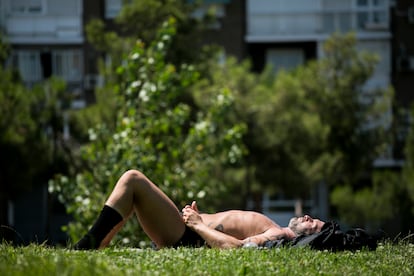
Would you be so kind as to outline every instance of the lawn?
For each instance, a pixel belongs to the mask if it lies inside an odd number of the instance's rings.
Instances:
[[[75,251],[64,249],[59,249],[38,245],[32,245],[24,247],[14,247],[4,244],[0,244],[0,275],[124,275],[313,275],[317,274],[326,275],[414,275],[414,244],[402,243],[395,245],[386,243],[381,245],[374,251],[340,252],[336,253],[315,251],[305,248],[253,249],[243,249],[221,250],[203,248],[193,249],[188,248],[166,249],[155,251],[151,249],[111,248],[99,251]]]

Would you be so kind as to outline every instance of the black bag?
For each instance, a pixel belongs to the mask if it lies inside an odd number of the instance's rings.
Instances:
[[[294,240],[290,241],[285,239],[270,241],[266,242],[263,247],[268,248],[276,248],[288,246],[297,247],[309,246],[311,248],[317,250],[341,251],[346,250],[359,250],[365,248],[372,250],[376,250],[378,239],[370,235],[364,230],[360,228],[356,228],[343,232],[340,228],[339,224],[333,221],[325,223],[320,232],[309,235],[304,235],[296,237]]]
[[[338,251],[347,250],[359,250],[365,248],[371,250],[375,250],[377,246],[378,239],[368,234],[364,229],[358,228],[354,228],[344,232],[340,229],[340,225],[335,222],[331,221],[325,223],[321,231],[322,232],[315,233],[311,235],[304,236],[300,236],[296,238],[292,241],[292,246],[297,247],[305,246],[309,246],[313,249],[322,250]]]

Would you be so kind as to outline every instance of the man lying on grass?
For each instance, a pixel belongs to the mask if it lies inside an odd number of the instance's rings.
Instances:
[[[196,202],[184,207],[181,214],[174,203],[153,183],[141,172],[131,169],[122,175],[108,199],[97,220],[90,230],[79,242],[74,245],[74,249],[97,249],[106,247],[113,237],[125,223],[130,216],[135,213],[144,231],[148,235],[158,248],[169,247],[188,246],[195,247],[205,245],[217,248],[236,248],[253,243],[257,245],[261,245],[268,241],[279,239],[292,239],[302,234],[310,234],[321,231],[324,222],[307,216],[291,219],[288,227],[281,227],[264,215],[256,212],[248,211],[233,210],[211,214],[205,214],[199,213]]]

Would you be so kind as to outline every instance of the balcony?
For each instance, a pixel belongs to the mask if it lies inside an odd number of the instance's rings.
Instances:
[[[81,17],[65,16],[50,16],[28,17],[22,17],[14,16],[6,18],[5,23],[5,28],[9,41],[14,44],[26,43],[35,44],[41,44],[45,43],[52,44],[78,44],[83,42],[82,26]]]
[[[83,42],[82,11],[82,0],[69,1],[61,0],[33,0],[29,1],[15,0],[0,0],[0,23],[9,41],[13,44],[78,44]]]
[[[363,1],[359,1],[347,0],[343,1],[329,0],[312,0],[308,1],[298,0],[284,1],[286,0],[266,1],[262,0],[256,1],[248,0],[247,5],[247,33],[246,38],[247,42],[270,42],[293,41],[314,41],[323,40],[334,32],[344,32],[355,31],[359,39],[389,39],[391,35],[389,29],[389,7],[388,0],[380,1],[381,5],[376,6],[377,2],[366,0],[365,6],[359,6]],[[331,3],[338,3],[334,5]]]

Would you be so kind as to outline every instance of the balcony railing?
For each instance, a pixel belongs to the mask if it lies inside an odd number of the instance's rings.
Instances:
[[[357,33],[374,35],[389,33],[389,16],[388,12],[382,9],[369,11],[332,10],[294,11],[280,12],[271,10],[267,11],[261,11],[249,12],[247,16],[247,37],[252,38],[262,36],[271,36],[275,37],[292,36],[313,36],[328,35],[334,32],[343,32],[356,31]]]
[[[5,19],[5,30],[9,40],[13,43],[34,43],[38,42],[43,43],[47,42],[55,44],[56,43],[80,43],[83,41],[82,26],[82,20],[80,16],[57,16],[45,15],[43,16],[33,16],[29,17],[23,16],[10,16]]]

